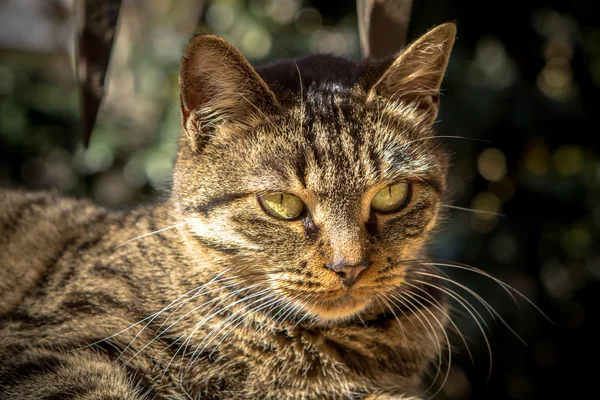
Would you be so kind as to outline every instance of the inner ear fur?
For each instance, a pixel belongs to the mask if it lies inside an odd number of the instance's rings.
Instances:
[[[371,101],[378,97],[382,97],[389,100],[411,104],[423,113],[423,117],[426,122],[431,123],[435,120],[438,111],[440,86],[444,76],[456,34],[456,27],[454,23],[446,23],[429,31],[394,58],[385,59],[371,67],[372,71],[370,75],[372,84],[367,91],[367,100]],[[374,76],[380,76],[377,80]]]
[[[204,139],[210,136],[216,127],[225,124],[235,124],[248,127],[263,113],[270,112],[278,106],[277,98],[251,65],[235,47],[217,36],[206,34],[200,34],[193,37],[187,46],[181,62],[179,81],[180,89],[182,125],[185,133],[192,141],[194,147],[198,147]]]

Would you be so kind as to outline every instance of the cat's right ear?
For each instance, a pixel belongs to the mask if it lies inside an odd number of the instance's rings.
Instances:
[[[213,135],[217,128],[227,124],[243,127],[251,126],[263,115],[276,108],[278,103],[274,94],[250,64],[235,47],[217,36],[206,34],[201,34],[194,37],[188,44],[181,62],[179,81],[180,89],[182,126],[194,149],[199,149]]]

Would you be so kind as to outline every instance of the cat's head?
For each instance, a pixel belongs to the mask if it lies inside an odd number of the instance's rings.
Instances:
[[[271,288],[279,305],[292,304],[299,310],[324,320],[344,319],[363,310],[402,285],[411,261],[420,257],[428,237],[437,222],[448,162],[431,129],[438,111],[439,90],[456,33],[454,24],[444,24],[430,31],[395,57],[358,63],[330,56],[315,56],[256,69],[230,44],[212,35],[198,35],[190,41],[180,66],[181,111],[184,134],[175,169],[174,196],[198,251],[249,285]]]

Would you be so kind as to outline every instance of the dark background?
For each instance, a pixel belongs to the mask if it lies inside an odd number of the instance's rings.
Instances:
[[[436,24],[451,20],[458,24],[458,36],[444,85],[438,133],[466,139],[444,139],[453,156],[448,204],[500,214],[505,216],[452,209],[432,248],[432,256],[480,267],[522,292],[552,319],[553,325],[523,299],[516,304],[496,282],[477,274],[442,266],[443,270],[484,297],[527,344],[523,343],[458,285],[449,285],[477,307],[487,324],[493,359],[492,376],[487,380],[490,361],[483,337],[470,315],[457,303],[455,317],[473,352],[474,364],[455,334],[450,377],[436,398],[449,399],[545,399],[585,397],[598,383],[598,331],[591,329],[599,315],[596,293],[600,288],[600,154],[597,146],[600,78],[600,20],[593,1],[531,1],[477,2],[415,0],[409,35],[412,40]],[[109,207],[127,207],[151,200],[169,187],[170,171],[179,133],[177,81],[178,61],[186,41],[195,29],[217,33],[236,44],[254,63],[321,50],[359,58],[354,1],[253,0],[248,2],[232,0],[207,1],[203,19],[197,20],[199,1],[126,0],[113,59],[109,92],[89,149],[81,148],[77,89],[69,56],[73,36],[72,1],[0,1],[0,184],[33,188],[53,188],[72,195],[90,197]]]

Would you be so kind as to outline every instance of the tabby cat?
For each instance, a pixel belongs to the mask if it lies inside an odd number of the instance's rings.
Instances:
[[[0,399],[405,399],[425,395],[422,379],[432,363],[434,372],[444,353],[448,302],[425,258],[424,247],[439,218],[448,160],[431,128],[438,111],[439,90],[455,37],[455,25],[445,24],[435,28],[394,57],[356,62],[330,55],[314,55],[254,69],[236,48],[214,35],[196,35],[186,48],[180,71],[182,134],[170,196],[161,203],[128,211],[109,211],[84,200],[75,200],[48,193],[2,190],[0,194]]]

